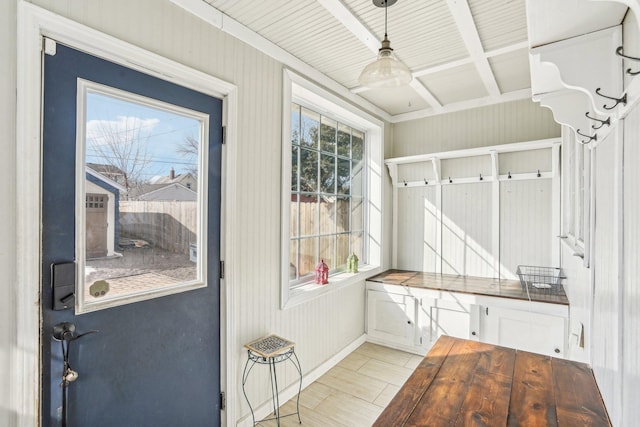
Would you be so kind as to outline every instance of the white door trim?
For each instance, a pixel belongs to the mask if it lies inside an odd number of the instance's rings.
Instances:
[[[228,179],[236,174],[237,102],[237,86],[152,53],[21,0],[18,7],[16,167],[20,179],[16,180],[17,214],[16,281],[15,285],[16,329],[17,344],[12,354],[12,368],[10,373],[11,405],[17,413],[17,426],[40,426],[40,284],[41,280],[40,261],[41,159],[41,121],[42,71],[41,62],[42,36],[48,37],[105,59],[177,84],[223,99],[223,123],[226,127],[226,143],[223,150],[221,240],[221,258],[236,259],[237,248],[232,237],[236,229],[234,216],[229,214],[235,210],[235,179]],[[235,306],[236,294],[231,284],[235,278],[233,263],[226,262],[225,280],[221,280],[221,388],[230,396],[236,396],[235,375],[237,361],[232,357],[237,346],[231,307]],[[233,425],[236,417],[234,405],[230,405],[223,413],[222,424]]]

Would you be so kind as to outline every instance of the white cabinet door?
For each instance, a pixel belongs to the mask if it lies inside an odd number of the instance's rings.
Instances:
[[[419,307],[418,322],[421,344],[430,347],[442,335],[446,335],[466,339],[472,339],[477,340],[479,327],[478,314],[478,306],[453,301],[428,298],[421,298]]]
[[[489,343],[521,350],[558,357],[564,357],[565,351],[565,319],[561,317],[510,309],[494,307],[489,307],[485,310],[482,340]]]
[[[385,341],[385,342],[411,346],[415,345],[415,332],[416,302],[414,296],[403,295],[371,290],[367,290],[367,333],[371,336]]]

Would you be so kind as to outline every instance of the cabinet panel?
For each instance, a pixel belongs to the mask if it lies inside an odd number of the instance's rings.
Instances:
[[[564,357],[565,349],[565,319],[561,317],[546,315],[524,311],[493,307],[488,307],[485,312],[482,337],[485,342],[526,351],[558,357]]]
[[[367,293],[367,307],[368,311],[367,332],[370,336],[384,340],[390,343],[394,343],[406,345],[413,345],[415,340],[415,330],[416,302],[414,296],[403,295],[369,290]]]
[[[466,339],[477,339],[478,335],[478,310],[477,306],[469,304],[464,304],[454,301],[442,300],[430,298],[421,298],[420,303],[418,321],[420,334],[423,344],[429,347],[442,335],[446,335]]]

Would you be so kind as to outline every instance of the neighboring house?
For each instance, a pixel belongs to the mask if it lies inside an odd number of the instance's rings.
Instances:
[[[126,173],[116,166],[105,164],[87,163],[87,167],[107,178],[112,181],[123,186],[126,186]]]
[[[98,172],[88,164],[86,168],[86,180],[85,184],[86,196],[86,250],[87,258],[94,258],[116,255],[115,251],[118,246],[119,210],[120,193],[126,193],[126,187]]]
[[[163,201],[197,201],[197,193],[194,191],[179,183],[171,183],[169,184],[144,184],[133,189],[130,193],[129,200],[152,201],[150,200]]]
[[[190,173],[176,175],[173,167],[170,172],[169,176],[157,176],[152,178],[148,183],[158,185],[162,184],[164,185],[176,183],[182,185],[188,189],[195,191],[197,191],[197,179]]]

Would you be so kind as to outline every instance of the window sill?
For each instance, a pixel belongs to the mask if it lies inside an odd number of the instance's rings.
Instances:
[[[362,282],[380,272],[381,268],[377,266],[364,265],[359,268],[359,273],[342,273],[331,276],[327,285],[320,285],[313,283],[304,284],[288,291],[288,298],[283,303],[281,308],[284,310],[311,300],[328,293],[337,291],[351,285]]]

